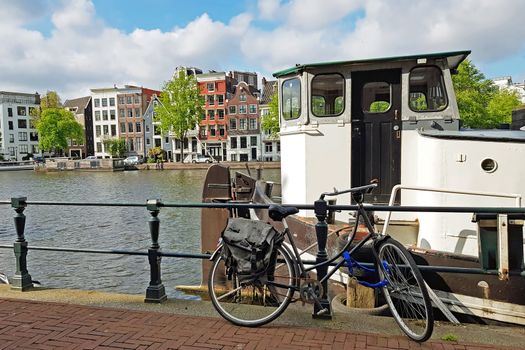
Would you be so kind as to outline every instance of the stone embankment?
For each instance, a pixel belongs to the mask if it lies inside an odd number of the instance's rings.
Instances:
[[[190,163],[170,162],[161,163],[164,170],[171,170],[194,169],[208,169],[211,165],[215,164],[219,164],[230,167],[232,169],[246,169],[248,166],[250,170],[257,169],[280,169],[280,162],[231,162],[209,163]],[[155,170],[159,168],[160,164],[154,163],[146,163],[135,166],[140,170]]]

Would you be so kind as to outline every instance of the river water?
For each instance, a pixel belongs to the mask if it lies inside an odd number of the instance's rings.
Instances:
[[[47,201],[122,202],[145,203],[147,199],[161,198],[165,203],[177,203],[200,202],[206,170],[167,170],[163,171],[89,172],[69,172],[37,173],[30,171],[0,172],[0,200],[7,200],[18,195],[26,196],[29,201]],[[27,217],[25,235],[30,246],[49,246],[88,249],[126,249],[146,252],[151,243],[148,225],[149,213],[145,208],[102,207],[29,206],[24,213]],[[149,282],[149,267],[147,256],[135,256],[55,252],[30,250],[28,254],[28,270],[34,280],[38,280],[44,287],[91,289],[105,291],[144,294]],[[191,253],[200,253],[200,209],[184,208],[162,208],[159,215],[161,221],[159,243],[162,250]],[[162,261],[162,278],[168,297],[192,298],[174,289],[176,285],[199,285],[201,280],[201,260],[164,257]],[[13,221],[14,211],[10,205],[0,205],[0,245],[12,245],[16,237]],[[0,270],[11,278],[16,270],[13,249],[0,249]],[[269,169],[262,172],[263,179],[279,182],[280,170]]]

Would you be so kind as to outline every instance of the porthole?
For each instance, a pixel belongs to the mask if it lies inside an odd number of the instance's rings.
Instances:
[[[485,172],[490,173],[496,171],[497,167],[497,162],[493,159],[489,158],[485,158],[481,163],[481,167]]]

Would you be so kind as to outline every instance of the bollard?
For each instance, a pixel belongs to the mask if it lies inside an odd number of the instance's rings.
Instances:
[[[318,244],[318,251],[316,257],[316,265],[324,262],[328,260],[328,255],[326,250],[328,231],[328,227],[326,220],[328,212],[327,207],[327,202],[323,199],[315,201],[314,208],[315,215],[318,221],[315,227]],[[332,319],[330,303],[327,296],[328,288],[328,283],[326,280],[322,285],[322,294],[320,300],[321,306],[314,304],[314,311],[312,315],[313,318],[322,319]],[[319,282],[327,275],[328,265],[316,267],[317,275],[317,279]],[[319,311],[325,308],[329,311],[326,313],[318,314]]]
[[[14,244],[14,252],[16,260],[16,271],[11,284],[11,288],[16,290],[25,291],[31,288],[33,285],[31,277],[27,269],[27,254],[28,250],[27,246],[28,244],[25,238],[24,234],[26,217],[23,213],[27,205],[26,203],[27,197],[13,197],[11,201],[12,206],[15,210],[16,214],[14,217],[15,229],[17,234],[17,238]]]
[[[160,247],[158,242],[159,234],[160,221],[158,217],[161,201],[157,199],[158,200],[147,200],[147,210],[149,210],[151,216],[148,222],[151,236],[152,244],[148,251],[148,258],[150,266],[150,282],[146,292],[146,297],[144,301],[147,303],[161,303],[167,299],[164,287],[161,280],[161,262]]]

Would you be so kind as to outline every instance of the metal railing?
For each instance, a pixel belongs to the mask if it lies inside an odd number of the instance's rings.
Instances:
[[[15,197],[10,200],[0,201],[0,205],[11,205],[15,212],[14,219],[16,239],[13,245],[0,245],[4,249],[14,249],[16,264],[16,271],[12,281],[12,288],[24,291],[32,287],[32,280],[27,268],[27,253],[29,249],[33,250],[101,254],[114,254],[148,256],[150,268],[150,281],[146,291],[145,302],[160,303],[167,299],[164,286],[161,279],[161,257],[168,257],[202,259],[208,259],[211,254],[203,253],[161,252],[159,244],[160,222],[158,216],[161,208],[202,208],[245,209],[267,209],[270,204],[236,203],[165,203],[158,199],[149,199],[146,203],[98,202],[28,201],[26,197]],[[25,235],[25,226],[26,218],[24,211],[29,206],[72,206],[95,207],[139,207],[144,208],[151,214],[148,222],[151,239],[151,244],[147,252],[115,249],[82,249],[58,247],[29,247]],[[317,239],[317,252],[315,261],[304,261],[305,264],[317,264],[328,260],[328,255],[326,249],[328,229],[327,219],[330,212],[335,211],[350,211],[358,209],[356,205],[332,205],[324,200],[317,200],[314,205],[302,204],[289,204],[284,206],[292,206],[302,210],[314,210],[317,221],[315,228]],[[460,213],[487,213],[505,216],[511,214],[525,214],[525,207],[447,207],[425,206],[392,206],[376,205],[364,207],[368,211],[407,212],[437,212]],[[421,271],[476,274],[486,274],[497,275],[501,271],[445,266],[420,266]],[[317,279],[322,279],[327,271],[317,271]],[[525,272],[511,271],[510,275],[525,276]],[[323,302],[329,303],[327,299]]]

